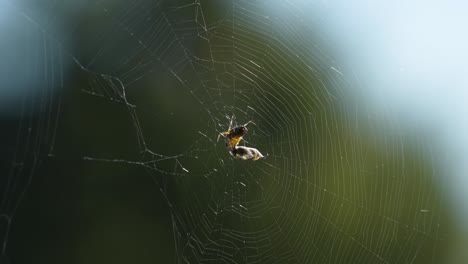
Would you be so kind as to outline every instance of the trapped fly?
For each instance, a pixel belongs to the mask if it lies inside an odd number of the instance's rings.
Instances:
[[[243,159],[241,160],[246,160],[253,159],[254,161],[259,159],[261,158],[265,158],[265,156],[261,154],[262,153],[255,148],[254,148],[242,146],[236,146],[230,153],[236,158]]]

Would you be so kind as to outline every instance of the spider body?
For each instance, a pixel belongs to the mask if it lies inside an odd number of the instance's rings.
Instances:
[[[245,126],[239,126],[222,133],[222,135],[226,140],[226,146],[228,150],[231,150],[235,148],[239,143],[242,139],[242,138],[248,131],[247,127]]]
[[[243,125],[231,128],[232,124],[232,118],[230,125],[227,131],[220,133],[220,137],[221,136],[225,138],[226,146],[229,152],[233,157],[238,158],[244,160],[248,160],[250,159],[257,160],[265,157],[255,148],[248,147],[244,146],[238,146],[243,137],[248,131],[246,126],[250,123],[254,123],[251,121]],[[219,140],[219,135],[218,138]]]

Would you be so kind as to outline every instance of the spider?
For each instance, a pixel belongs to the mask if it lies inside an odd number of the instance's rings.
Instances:
[[[234,116],[231,119],[229,127],[227,131],[223,132],[218,135],[218,141],[220,136],[225,137],[226,146],[230,154],[236,158],[239,158],[245,160],[254,159],[252,160],[257,160],[265,157],[257,149],[243,146],[238,146],[239,142],[242,140],[244,135],[248,132],[247,125],[251,123],[255,124],[252,120],[243,125],[239,126],[232,127]]]
[[[255,124],[251,121],[250,121],[243,125],[234,127],[235,128],[231,128],[232,124],[232,119],[229,127],[227,131],[223,132],[218,136],[218,140],[219,140],[219,136],[221,136],[225,138],[226,144],[227,149],[231,151],[231,150],[235,148],[243,138],[244,135],[248,132],[247,125],[251,123]]]

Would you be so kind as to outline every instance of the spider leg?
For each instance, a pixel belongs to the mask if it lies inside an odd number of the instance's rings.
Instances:
[[[234,120],[235,120],[235,116],[233,113],[232,115],[229,120],[230,120],[228,131],[232,129],[230,128],[233,128]]]
[[[229,132],[220,132],[217,137],[217,142],[219,142],[220,137],[226,138],[226,136],[227,136]]]
[[[242,126],[246,127],[247,125],[251,123],[255,125],[256,125],[253,121],[249,121],[243,125]]]

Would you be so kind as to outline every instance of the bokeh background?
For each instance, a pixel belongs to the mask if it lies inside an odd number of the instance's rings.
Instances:
[[[0,79],[1,156],[0,201],[1,263],[468,263],[468,208],[466,201],[468,143],[467,40],[463,33],[468,6],[460,1],[431,2],[423,1],[245,1],[237,0],[115,1],[107,0],[73,1],[0,1]],[[227,129],[231,121],[238,125],[251,121],[245,144],[259,149],[268,158],[258,161],[234,160],[228,153],[217,134]]]

